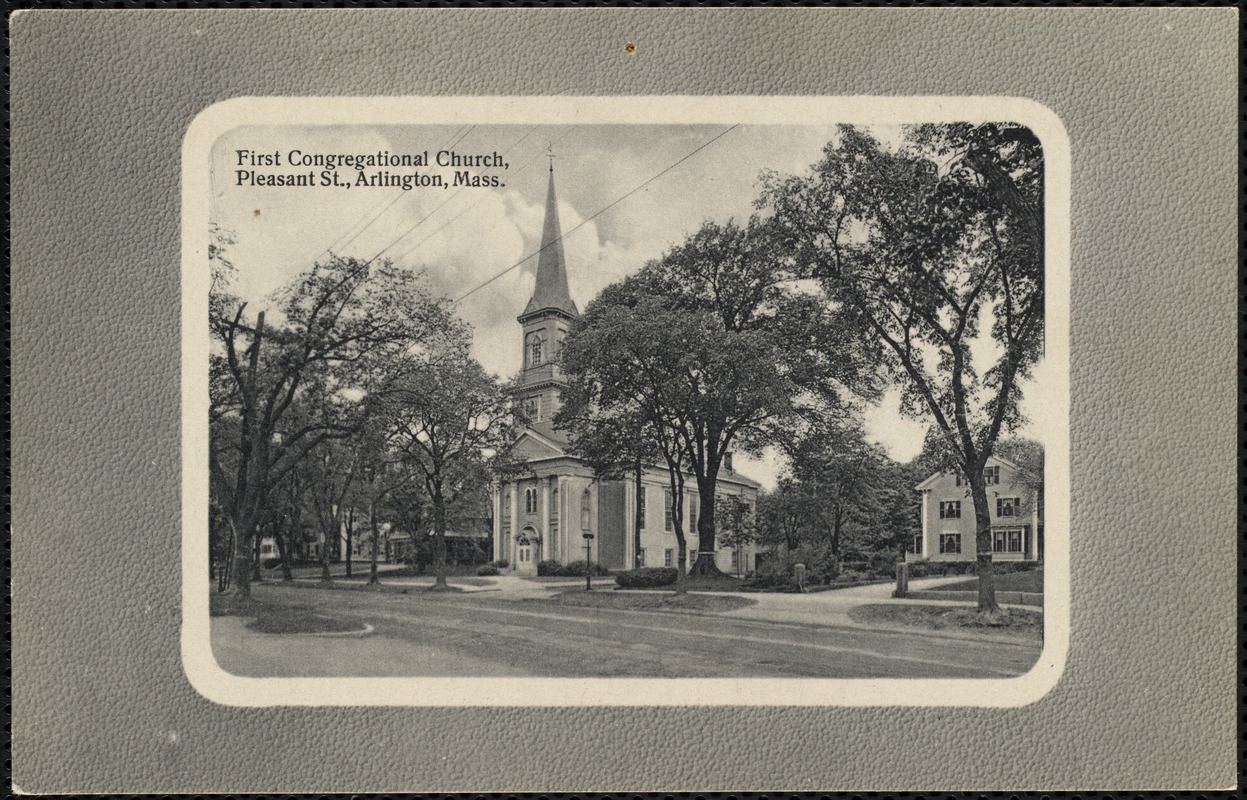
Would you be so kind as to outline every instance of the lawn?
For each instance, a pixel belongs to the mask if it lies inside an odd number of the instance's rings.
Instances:
[[[571,590],[560,592],[547,599],[531,601],[550,603],[566,606],[635,610],[667,611],[685,613],[713,613],[732,610],[754,604],[755,600],[743,597],[719,594],[709,595],[674,595],[669,588],[664,593],[632,591],[627,592]]]
[[[245,626],[262,633],[277,634],[303,634],[362,632],[367,629],[362,621],[327,617],[317,614],[312,608],[301,605],[273,605],[253,597],[242,601],[231,595],[213,592],[210,601],[210,616],[235,616],[249,619]]]
[[[1043,639],[1043,615],[1039,612],[1014,608],[1006,608],[995,614],[980,614],[975,607],[962,607],[932,606],[913,604],[871,604],[855,607],[849,611],[850,617],[856,621],[873,625],[880,624],[927,628],[932,630],[955,629],[965,629],[983,632],[989,631],[1032,639]]]
[[[1039,569],[995,575],[995,588],[999,591],[1013,591],[1035,593],[1043,593],[1043,569]],[[978,578],[969,578],[966,580],[944,585],[930,587],[930,591],[978,591]]]

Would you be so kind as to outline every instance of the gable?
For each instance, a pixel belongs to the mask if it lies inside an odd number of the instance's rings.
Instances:
[[[527,430],[518,438],[514,451],[517,458],[526,461],[538,460],[562,456],[566,453],[552,441],[531,430]]]

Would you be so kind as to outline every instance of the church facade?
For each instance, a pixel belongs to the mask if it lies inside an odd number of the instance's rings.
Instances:
[[[565,564],[588,559],[615,571],[641,566],[678,566],[678,548],[671,517],[669,474],[664,467],[643,468],[639,491],[635,480],[598,480],[591,468],[569,451],[567,437],[552,424],[566,380],[556,361],[561,344],[579,312],[570,294],[551,168],[534,292],[518,318],[522,353],[514,400],[522,405],[529,422],[516,444],[516,454],[524,467],[517,473],[495,480],[492,490],[494,558],[507,561],[513,574],[536,574],[539,561],[554,560]],[[718,478],[718,496],[737,495],[756,510],[759,484],[731,469],[730,459]],[[717,566],[724,572],[743,576],[755,568],[754,547],[723,548],[715,553]],[[685,480],[684,517],[690,564],[697,549],[696,530],[699,508],[695,481],[691,475]],[[643,522],[638,531],[638,504]]]

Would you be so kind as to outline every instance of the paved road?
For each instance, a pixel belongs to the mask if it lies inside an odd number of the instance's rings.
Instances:
[[[879,630],[847,626],[792,625],[722,616],[562,607],[540,602],[508,599],[486,593],[438,595],[415,591],[409,595],[311,591],[297,588],[257,587],[257,597],[270,604],[316,605],[316,612],[371,625],[374,632],[362,638],[259,634],[244,628],[237,619],[214,619],[213,645],[219,662],[227,671],[248,675],[356,675],[496,675],[566,677],[753,677],[1011,677],[1027,671],[1038,659],[1041,643],[1005,637],[972,639],[916,629]]]

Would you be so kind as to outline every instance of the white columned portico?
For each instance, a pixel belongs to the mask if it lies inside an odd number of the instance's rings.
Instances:
[[[518,483],[511,487],[510,500],[511,528],[507,533],[509,559],[512,570],[516,569],[514,541],[519,525],[518,503],[519,487]]]
[[[501,484],[495,480],[491,487],[492,494],[491,499],[493,514],[493,560],[503,559],[501,527],[502,523],[502,505],[501,501],[502,493]]]
[[[552,478],[548,477],[541,480],[541,501],[543,516],[542,546],[540,550],[542,560],[554,558],[555,546],[554,539],[551,529],[551,493],[550,488]]]
[[[557,479],[557,509],[559,528],[559,534],[556,558],[565,564],[569,561],[567,553],[570,534],[568,526],[567,503],[567,481],[560,475]]]

